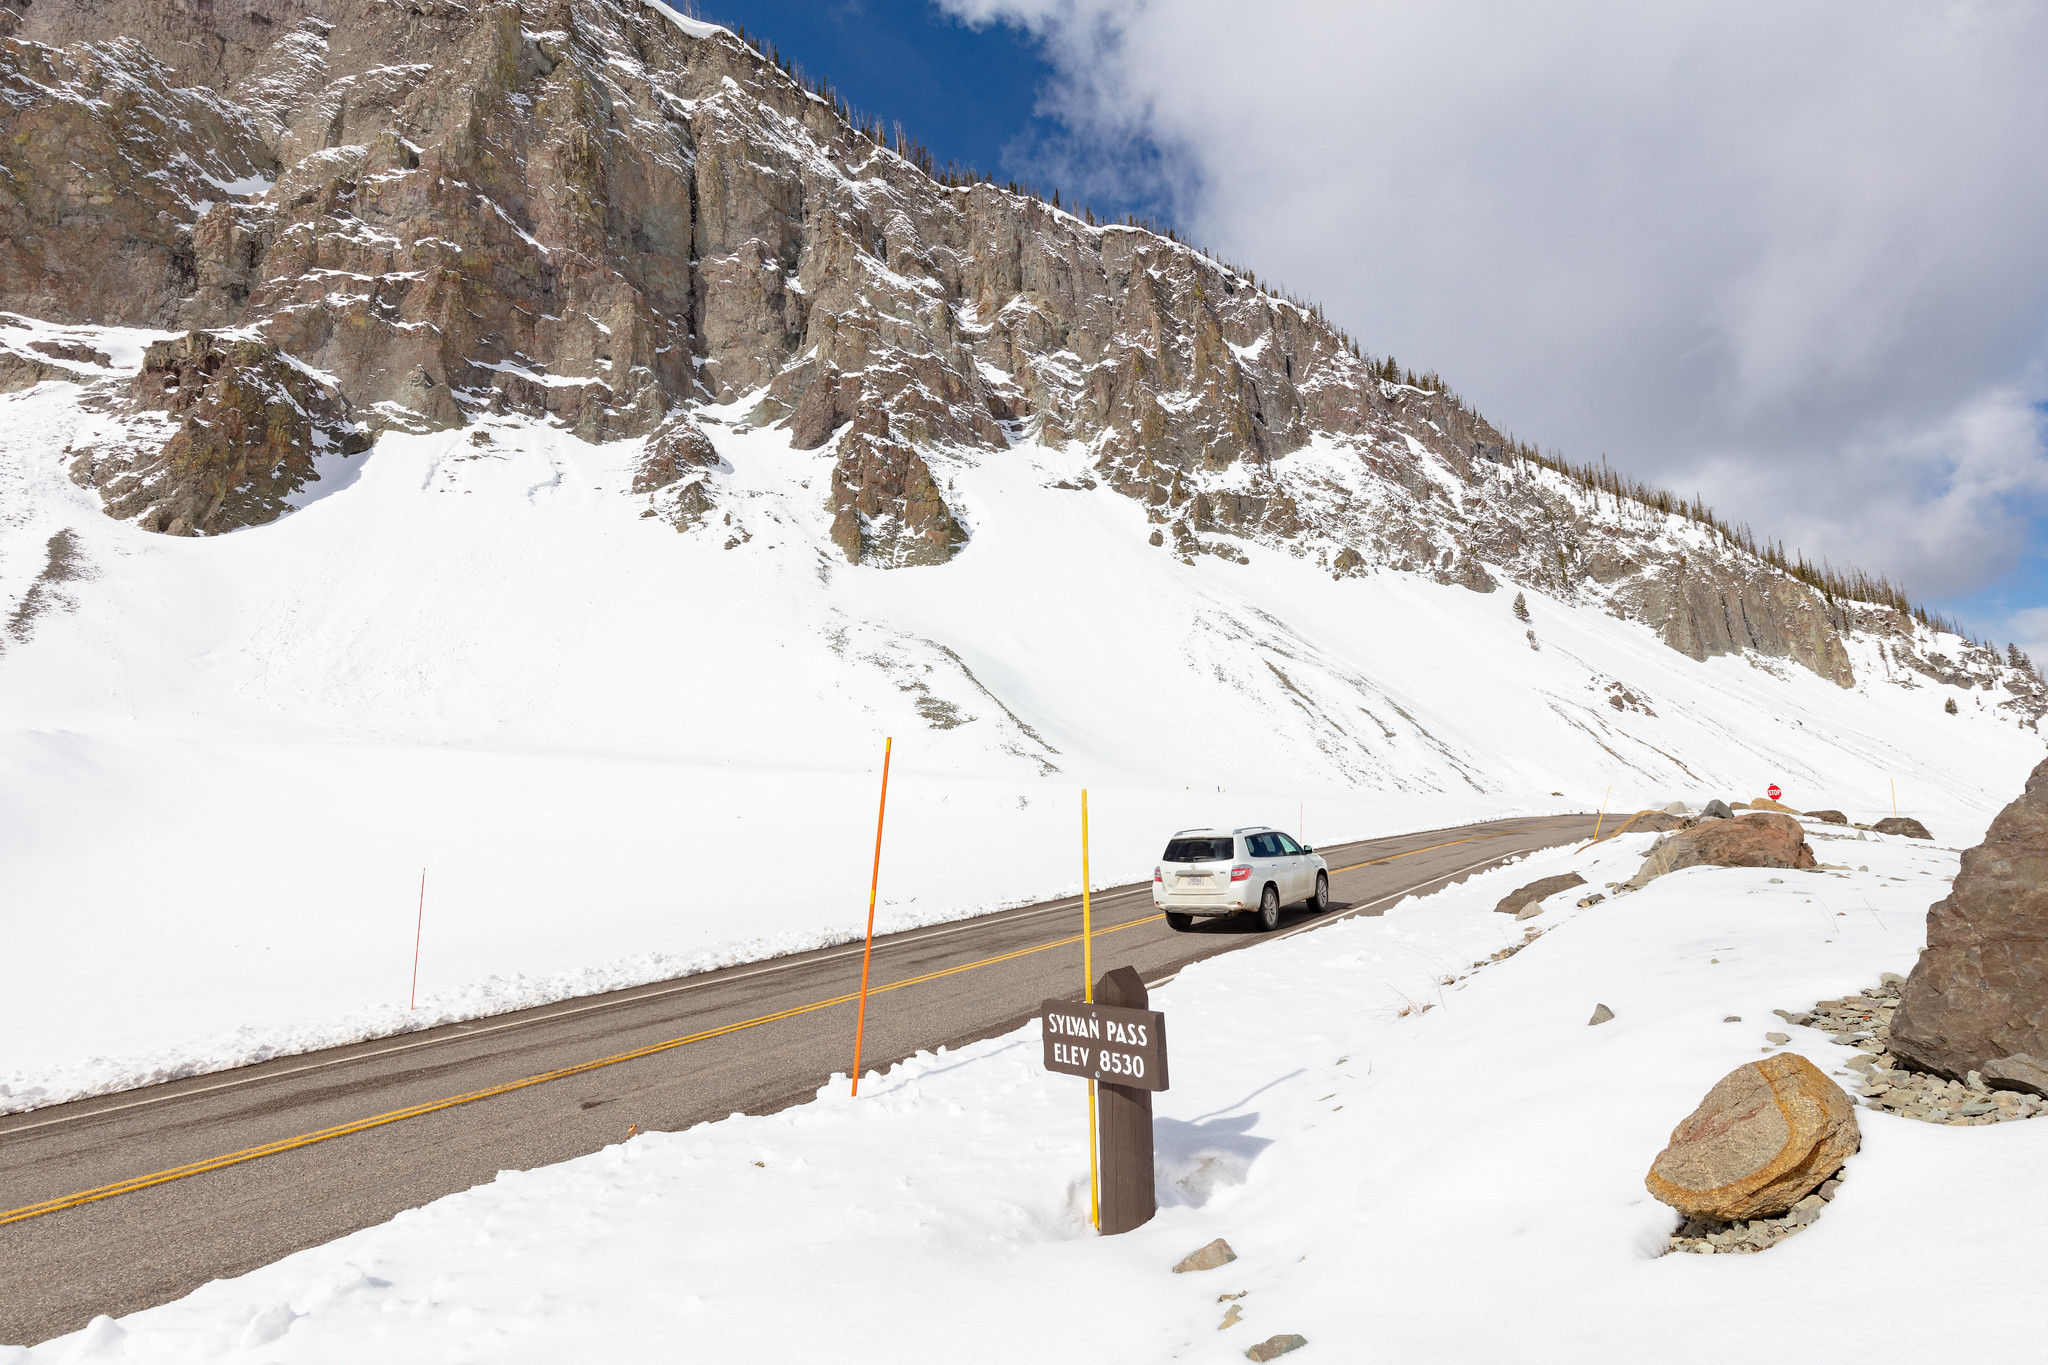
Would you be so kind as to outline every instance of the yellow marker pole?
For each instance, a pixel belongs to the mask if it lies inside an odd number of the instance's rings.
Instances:
[[[1896,783],[1894,778],[1890,782],[1892,798],[1892,802],[1894,809],[1894,819],[1898,815],[1896,803]]]
[[[1083,879],[1084,1002],[1092,1003],[1092,907],[1090,883],[1089,830],[1087,791],[1083,789],[1081,795]],[[1099,1232],[1100,1220],[1096,1083],[1091,1077],[1088,1090],[1088,1139],[1090,1170],[1091,1223]]]
[[[1611,785],[1603,797],[1603,802],[1596,825],[1594,840],[1598,841],[1601,825],[1604,820],[1604,811],[1611,793]]]
[[[857,1097],[864,1041],[864,1027],[874,930],[874,920],[879,874],[879,865],[890,763],[893,747],[893,736],[885,739],[885,756],[878,809],[877,832],[868,911],[866,942],[863,955],[861,983],[857,1016],[856,1046],[852,1072],[851,1095]]]

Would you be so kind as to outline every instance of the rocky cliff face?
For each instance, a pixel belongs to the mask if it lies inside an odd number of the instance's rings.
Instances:
[[[359,445],[362,433],[458,426],[482,412],[525,412],[595,440],[650,437],[640,485],[653,515],[689,530],[718,499],[718,455],[691,415],[700,405],[746,402],[748,423],[780,425],[797,448],[833,447],[833,539],[851,561],[884,566],[938,564],[970,536],[927,457],[937,450],[998,452],[1021,439],[1085,445],[1099,482],[1144,505],[1163,553],[1236,558],[1245,539],[1287,548],[1341,575],[1399,568],[1490,593],[1498,573],[1644,621],[1693,658],[1743,651],[1792,660],[1848,687],[1845,610],[1685,521],[1603,498],[1511,455],[1499,432],[1449,394],[1387,381],[1320,317],[1184,245],[1135,228],[1097,225],[992,184],[947,185],[853,128],[835,107],[725,32],[640,0],[0,0],[0,307],[32,318],[216,333],[178,344],[227,362],[234,387],[209,370],[207,399],[188,399],[183,360],[171,424],[159,379],[137,381],[115,456],[85,451],[74,475],[100,489],[111,513],[166,531],[214,532],[275,517],[310,472],[294,452]],[[0,380],[52,377],[49,358],[7,352]],[[246,405],[260,392],[289,412],[261,420]],[[193,400],[241,413],[214,425]]]

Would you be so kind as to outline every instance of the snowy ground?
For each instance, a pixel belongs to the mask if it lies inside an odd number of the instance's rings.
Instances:
[[[1956,854],[1913,840],[1814,838],[1819,858],[1867,873],[1691,869],[1581,912],[1566,892],[1526,926],[1489,911],[1505,891],[1539,875],[1575,869],[1596,886],[1628,876],[1650,837],[1626,836],[1587,855],[1555,850],[1395,910],[1199,964],[1153,996],[1168,1017],[1174,1088],[1156,1097],[1161,1213],[1136,1233],[1099,1239],[1087,1231],[1084,1083],[1042,1071],[1035,1029],[900,1065],[850,1100],[843,1079],[792,1111],[642,1136],[581,1160],[498,1180],[168,1305],[0,1360],[543,1361],[595,1358],[1227,1361],[1276,1332],[1306,1335],[1301,1361],[1725,1361],[1738,1342],[1767,1341],[1782,1359],[1833,1358],[1860,1341],[1899,1360],[2037,1361],[2039,1284],[2048,1263],[2048,1121],[1947,1129],[1862,1110],[1863,1148],[1819,1223],[1759,1256],[1659,1256],[1677,1217],[1645,1194],[1641,1179],[1671,1129],[1723,1073],[1764,1053],[1776,1016],[1909,968],[1922,941],[1925,906],[1946,891]],[[1220,1235],[1241,1258],[1214,1272],[1172,1276],[1175,1260]],[[1792,1046],[1838,1076],[1849,1052],[1796,1027]],[[1911,1278],[1914,1304],[1868,1292],[1874,1264]],[[1546,931],[1518,956],[1472,968],[1534,924]],[[1220,1331],[1225,1295],[1241,1294],[1242,1323]],[[1616,1018],[1589,1028],[1596,1002]]]
[[[0,397],[0,604],[14,611],[45,570],[48,538],[68,529],[87,577],[41,585],[57,606],[0,637],[0,927],[10,948],[0,998],[0,1112],[839,940],[861,924],[882,738],[896,737],[882,923],[899,927],[1077,890],[1077,790],[1091,789],[1098,882],[1144,876],[1166,831],[1204,823],[1297,825],[1316,843],[1535,812],[1757,795],[1775,780],[1793,803],[1889,814],[1892,793],[1940,835],[1983,823],[2038,758],[2041,744],[1963,698],[1963,716],[1941,715],[1942,688],[1896,689],[1862,643],[1850,693],[1789,664],[1680,657],[1640,626],[1529,594],[1542,651],[1530,651],[1506,590],[1485,596],[1395,573],[1338,581],[1291,556],[1251,546],[1251,564],[1180,563],[1150,545],[1140,508],[1110,493],[1061,491],[1085,457],[1037,446],[934,461],[975,529],[968,551],[944,568],[883,571],[847,567],[826,536],[830,452],[792,452],[781,433],[709,427],[728,463],[710,525],[679,536],[628,492],[637,442],[595,447],[523,420],[428,436],[386,435],[370,454],[335,462],[283,522],[210,540],[169,539],[109,521],[62,470],[81,421],[72,384]],[[133,369],[146,334],[53,328]],[[420,1011],[407,1013],[420,869],[428,869]],[[1617,681],[1657,714],[1608,706]]]

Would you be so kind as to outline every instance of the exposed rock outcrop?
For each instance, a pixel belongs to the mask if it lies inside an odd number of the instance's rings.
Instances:
[[[1781,1214],[1820,1187],[1861,1144],[1853,1100],[1812,1063],[1795,1053],[1780,1053],[1734,1069],[1710,1090],[1697,1109],[1673,1130],[1669,1144],[1656,1158],[1644,1183],[1654,1197],[1690,1218],[1724,1223]]]
[[[908,442],[892,437],[886,408],[867,407],[841,438],[831,480],[832,539],[851,562],[888,568],[945,563],[968,539],[967,531],[956,519],[927,463]]]
[[[2030,774],[2024,793],[1993,820],[1982,843],[1963,852],[1960,870],[1947,897],[1930,908],[1927,923],[1927,947],[1908,976],[1891,1027],[1891,1049],[1916,1065],[1954,1079],[2002,1057],[2048,1058],[2048,760]]]
[[[1853,680],[1841,634],[1864,618],[1683,515],[1620,506],[1532,458],[1441,384],[1372,359],[1320,315],[1176,240],[1074,214],[997,184],[941,174],[725,31],[639,0],[237,0],[233,5],[152,0],[52,0],[8,11],[0,51],[0,305],[37,318],[235,332],[325,375],[370,429],[431,432],[489,413],[524,412],[594,441],[644,437],[693,404],[744,400],[805,450],[840,441],[830,505],[840,548],[864,564],[936,564],[959,550],[966,530],[932,469],[942,451],[998,452],[1020,437],[1084,448],[1095,481],[1143,504],[1163,553],[1244,562],[1253,543],[1348,577],[1398,569],[1485,593],[1501,581],[1641,619],[1684,653],[1793,661],[1847,687]],[[717,501],[715,469],[669,484],[676,518]],[[2048,690],[1994,664],[2023,720],[2048,709]],[[1901,643],[1896,668],[1921,667],[1912,622],[1875,616]],[[1625,691],[1608,704],[1651,721],[1655,712]],[[0,382],[31,382],[38,362],[12,361]]]
[[[1911,817],[1893,816],[1879,820],[1871,827],[1874,832],[1931,841],[1933,836],[1921,822]]]
[[[209,535],[273,520],[287,509],[287,499],[321,477],[314,465],[322,454],[352,455],[368,447],[368,434],[349,419],[345,402],[265,342],[244,339],[228,341],[196,331],[176,340],[152,343],[133,383],[133,401],[143,412],[163,414],[167,441],[118,439],[77,452],[69,471],[75,482],[101,491],[109,514],[170,535]]]

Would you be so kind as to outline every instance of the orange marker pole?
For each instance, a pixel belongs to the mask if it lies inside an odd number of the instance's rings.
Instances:
[[[1092,915],[1087,790],[1083,789],[1081,795],[1083,880],[1084,1001],[1092,1004]],[[1088,1093],[1088,1138],[1090,1165],[1091,1223],[1100,1231],[1100,1217],[1096,1081],[1090,1078]]]
[[[874,918],[879,877],[879,866],[890,762],[893,746],[893,736],[885,739],[885,754],[868,913],[866,943],[864,951],[860,994],[857,1019],[856,1046],[852,1077],[852,1094],[857,1097],[863,1049],[865,1012],[867,1000],[874,928]]]
[[[410,1013],[416,1008],[417,977],[423,928],[424,890],[426,879],[426,869],[422,868],[422,873],[416,934],[415,959],[413,967],[411,993],[408,1009]]]
[[[1599,815],[1596,821],[1596,827],[1594,841],[1598,841],[1600,830],[1604,820],[1604,813],[1608,800],[1611,796],[1611,785],[1603,797],[1603,803]]]

